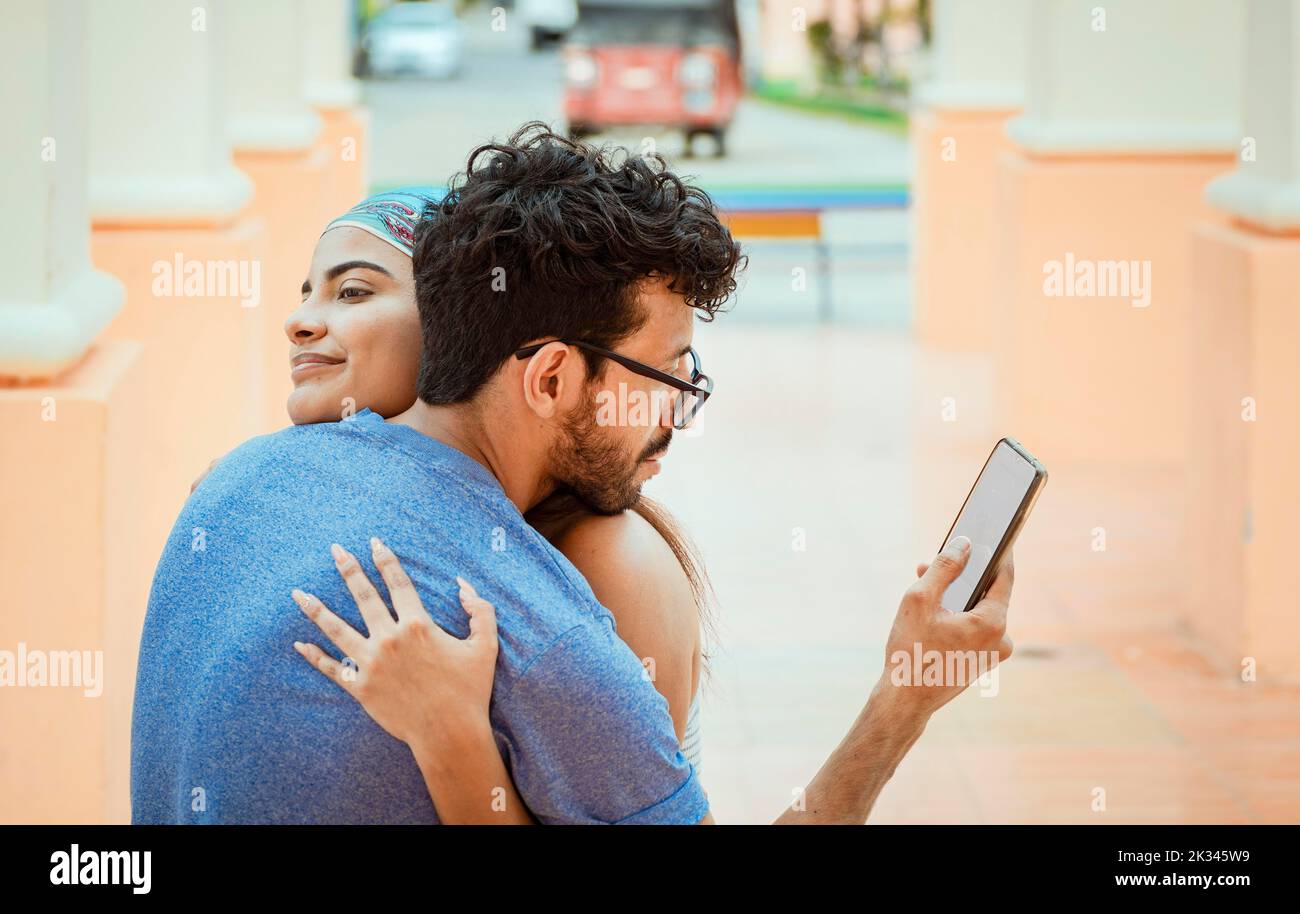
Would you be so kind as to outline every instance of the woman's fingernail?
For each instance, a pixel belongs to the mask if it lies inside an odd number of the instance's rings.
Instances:
[[[292,643],[295,649],[301,652],[304,646],[302,642],[296,641]]]
[[[339,544],[336,543],[331,545],[331,553],[336,560],[341,561],[345,559],[345,553],[343,549]]]
[[[461,595],[466,596],[472,595],[473,589],[469,583],[464,579],[458,576],[456,580],[459,586]]]
[[[971,542],[967,537],[963,535],[955,536],[949,544],[949,548],[955,551],[959,554],[963,554],[969,549]]]
[[[297,604],[301,607],[305,607],[307,603],[307,596],[301,589],[294,589],[292,592],[292,597]]]

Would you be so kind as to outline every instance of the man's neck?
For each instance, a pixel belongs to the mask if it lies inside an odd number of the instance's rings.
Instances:
[[[479,411],[469,404],[442,406],[430,405],[418,399],[409,409],[387,421],[406,425],[431,438],[458,450],[480,463],[499,481],[506,495],[523,514],[554,490],[554,483],[543,473],[539,473],[526,448],[519,447],[518,435],[504,436],[500,430],[494,430],[481,420]]]

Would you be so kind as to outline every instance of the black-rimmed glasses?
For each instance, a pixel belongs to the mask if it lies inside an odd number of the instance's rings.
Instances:
[[[677,391],[673,399],[673,428],[680,430],[689,426],[711,394],[714,386],[712,379],[702,372],[699,354],[691,347],[687,353],[691,361],[689,381],[642,363],[608,349],[580,340],[561,339],[532,344],[515,352],[515,358],[522,360],[531,357],[546,345],[555,342],[578,347],[616,362],[634,373],[668,385]]]

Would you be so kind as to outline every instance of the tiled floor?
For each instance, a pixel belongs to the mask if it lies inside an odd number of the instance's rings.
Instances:
[[[934,552],[991,444],[1003,433],[988,422],[988,365],[922,351],[904,336],[846,328],[728,326],[726,317],[700,329],[696,342],[717,385],[698,436],[677,440],[663,474],[648,491],[675,511],[703,548],[719,597],[722,626],[705,703],[703,777],[720,822],[762,822],[774,819],[843,735],[882,668],[884,636],[915,565]],[[880,798],[871,821],[878,823],[1077,823],[1300,822],[1300,688],[1241,682],[1233,669],[1217,668],[1201,655],[1180,621],[1177,555],[1181,483],[1167,468],[1053,465],[1051,479],[1016,549],[1017,581],[1009,627],[1018,654],[1002,668],[995,698],[968,692],[940,711]],[[952,391],[966,407],[955,423],[940,423],[937,396]],[[1107,527],[1107,549],[1094,552],[1091,530]]]

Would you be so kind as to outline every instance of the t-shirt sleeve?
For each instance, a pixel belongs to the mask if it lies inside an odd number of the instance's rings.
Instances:
[[[632,651],[607,624],[595,620],[570,629],[533,660],[501,700],[504,735],[515,786],[534,816],[544,824],[597,823],[630,824],[696,824],[708,812],[708,801],[694,770],[680,750],[666,699],[655,690]]]

